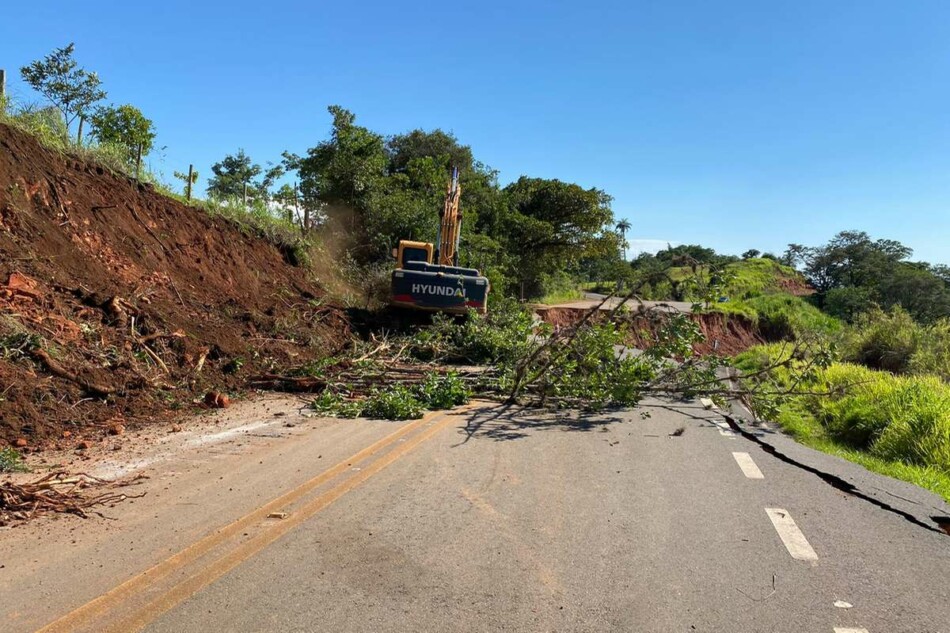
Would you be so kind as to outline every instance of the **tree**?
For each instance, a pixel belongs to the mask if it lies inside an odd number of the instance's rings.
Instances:
[[[623,253],[623,260],[626,261],[627,259],[626,249],[628,245],[626,238],[626,232],[632,228],[631,224],[627,219],[623,219],[616,223],[616,228],[621,237],[621,245]]]
[[[355,124],[355,115],[339,106],[329,106],[328,110],[333,117],[331,138],[308,150],[307,155],[302,157],[285,153],[285,165],[299,174],[301,191],[305,197],[318,200],[334,208],[344,207],[364,211],[369,207],[373,193],[377,192],[385,176],[389,161],[382,136]]]
[[[235,198],[239,197],[244,199],[245,193],[251,185],[252,180],[262,172],[262,168],[253,162],[243,149],[239,149],[236,155],[227,155],[219,162],[212,165],[213,176],[209,180],[207,191],[209,196],[219,199]]]
[[[130,165],[135,164],[139,156],[146,155],[151,151],[156,134],[152,121],[144,116],[142,112],[132,105],[125,104],[117,107],[111,106],[97,108],[91,119],[93,130],[92,134],[101,143],[110,143],[119,145],[127,149],[127,159]]]
[[[106,97],[106,93],[101,87],[101,82],[96,73],[80,68],[72,56],[75,48],[74,44],[70,43],[65,47],[56,49],[42,60],[37,60],[20,69],[23,80],[38,92],[46,97],[62,113],[67,131],[76,117],[80,118],[79,139],[81,140],[82,125],[81,120],[86,117],[93,105]]]
[[[796,268],[803,263],[808,254],[808,248],[800,244],[793,243],[788,245],[788,247],[781,257],[780,262],[785,265]]]
[[[754,258],[758,258],[762,253],[758,250],[753,248],[746,251],[741,255],[742,259],[745,260]]]
[[[585,189],[575,184],[554,180],[523,177],[503,189],[509,202],[502,231],[511,250],[519,260],[517,269],[526,296],[535,296],[542,292],[540,282],[544,273],[573,268],[583,257],[595,255],[598,248],[608,243],[597,239],[606,228],[613,224],[610,196],[595,188]],[[614,241],[612,248],[617,249]]]

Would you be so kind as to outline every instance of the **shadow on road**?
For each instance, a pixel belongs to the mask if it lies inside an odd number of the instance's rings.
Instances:
[[[573,410],[553,411],[526,408],[516,405],[497,404],[477,409],[468,415],[465,425],[459,431],[463,436],[462,441],[453,446],[459,446],[474,438],[481,438],[502,441],[521,439],[529,436],[532,431],[557,430],[573,432],[590,432],[600,430],[606,430],[607,426],[624,421],[624,418],[605,412],[592,413]]]

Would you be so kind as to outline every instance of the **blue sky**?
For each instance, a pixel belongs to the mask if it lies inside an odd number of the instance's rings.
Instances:
[[[869,0],[582,2],[231,2],[93,3],[16,3],[0,21],[0,66],[8,70],[8,91],[21,100],[36,99],[19,80],[17,68],[73,40],[79,63],[100,73],[113,103],[133,103],[154,120],[159,134],[152,166],[169,176],[192,162],[205,177],[214,161],[242,146],[258,163],[278,159],[282,150],[303,151],[327,136],[330,119],[325,106],[336,103],[354,111],[362,124],[387,135],[419,127],[451,130],[507,182],[523,175],[554,177],[604,189],[614,197],[614,213],[634,224],[630,239],[702,244],[736,254],[750,247],[781,252],[789,241],[817,245],[843,229],[865,229],[874,236],[900,240],[915,249],[915,258],[950,264],[950,2]]]

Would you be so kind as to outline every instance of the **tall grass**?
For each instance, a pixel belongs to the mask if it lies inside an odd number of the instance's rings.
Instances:
[[[919,324],[904,310],[898,306],[887,312],[877,309],[859,316],[852,327],[848,328],[843,336],[841,348],[842,358],[874,368],[902,374],[938,376],[945,381],[950,381],[950,319],[943,319],[927,326]]]
[[[805,283],[800,274],[792,268],[781,264],[775,260],[764,258],[753,258],[727,264],[726,270],[732,275],[730,282],[726,288],[729,297],[733,299],[747,299],[768,293],[784,291],[783,282],[794,282],[800,284]]]
[[[935,376],[901,376],[851,363],[836,363],[817,371],[797,390],[821,395],[793,395],[775,402],[757,402],[767,410],[772,405],[770,417],[798,439],[815,448],[840,455],[880,472],[922,485],[950,499],[950,386]],[[755,347],[737,357],[736,365],[745,370],[753,370],[787,357],[791,346],[773,345]],[[772,372],[771,381],[777,392],[790,386],[792,372],[782,368]]]
[[[777,293],[761,295],[744,300],[719,303],[709,306],[708,311],[745,317],[753,322],[762,336],[769,341],[816,340],[829,341],[838,337],[843,330],[844,324],[837,319],[824,313],[803,298],[788,294]]]

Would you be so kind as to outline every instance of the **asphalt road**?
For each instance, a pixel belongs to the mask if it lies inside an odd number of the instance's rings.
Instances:
[[[689,313],[693,311],[693,303],[676,301],[641,301],[632,299],[625,302],[625,307],[635,311],[639,309]],[[583,299],[557,304],[548,305],[547,308],[565,308],[590,309],[600,304],[607,295],[585,292]],[[624,297],[612,297],[601,305],[603,310],[612,310],[622,301]]]
[[[915,487],[867,473],[857,466],[805,449],[763,428],[729,425],[722,414],[694,404],[652,402],[636,410],[594,415],[546,415],[491,404],[408,423],[305,420],[285,410],[278,423],[207,452],[186,453],[149,467],[148,497],[112,508],[113,522],[50,521],[0,533],[0,590],[4,631],[30,631],[50,622],[49,631],[519,631],[950,632],[950,539],[930,518],[950,514],[944,502]]]

